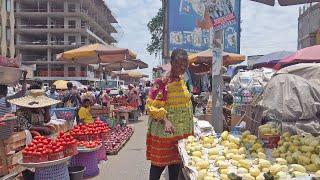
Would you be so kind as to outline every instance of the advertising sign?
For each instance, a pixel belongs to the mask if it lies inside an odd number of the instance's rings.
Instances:
[[[171,53],[174,49],[179,48],[185,49],[188,53],[195,53],[212,48],[213,37],[212,35],[215,30],[219,29],[223,29],[224,37],[224,51],[232,53],[240,53],[240,0],[215,0],[216,3],[209,6],[211,9],[207,8],[206,3],[207,3],[213,0],[168,0],[168,16],[169,50]],[[217,19],[212,24],[211,18]]]

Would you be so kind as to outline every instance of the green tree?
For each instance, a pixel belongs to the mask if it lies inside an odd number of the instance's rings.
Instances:
[[[162,51],[163,47],[163,32],[164,16],[164,12],[163,8],[160,8],[156,16],[151,19],[148,23],[147,26],[151,35],[151,41],[147,46],[147,51],[151,54],[149,55],[154,54],[156,57],[159,56]]]

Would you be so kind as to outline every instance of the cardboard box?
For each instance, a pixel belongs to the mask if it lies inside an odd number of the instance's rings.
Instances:
[[[232,128],[238,124],[241,119],[241,116],[237,115],[231,115],[231,128]]]

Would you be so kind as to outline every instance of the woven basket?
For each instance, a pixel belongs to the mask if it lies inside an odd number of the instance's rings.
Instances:
[[[71,162],[71,166],[84,166],[86,169],[84,173],[84,177],[91,177],[95,176],[99,174],[98,160],[97,159],[96,152],[90,152],[88,153],[80,153],[72,158]]]
[[[36,167],[35,176],[35,180],[70,180],[68,169],[68,167],[67,163],[62,163],[64,164],[61,164],[49,167],[37,168]]]
[[[14,126],[15,128],[17,118],[16,117],[14,118],[10,118],[6,120],[2,121],[2,122],[6,123],[4,125],[0,126],[0,140],[2,140],[6,139],[10,137],[14,131]]]
[[[96,155],[97,159],[99,162],[105,160],[107,160],[106,151],[105,147],[105,143],[103,141],[102,144],[101,148],[97,150]]]

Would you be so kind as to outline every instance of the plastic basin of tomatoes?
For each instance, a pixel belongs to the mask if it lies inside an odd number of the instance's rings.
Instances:
[[[77,140],[72,137],[71,135],[67,135],[63,133],[60,133],[56,140],[54,141],[50,139],[43,136],[38,136],[33,139],[31,143],[26,146],[22,153],[23,155],[23,162],[26,163],[37,163],[56,160],[61,159],[65,157],[72,156],[78,153],[77,148]]]
[[[93,123],[85,124],[87,125],[81,124],[80,124],[76,126],[71,130],[70,134],[76,138],[77,140],[81,141],[100,140],[108,133],[110,129],[109,128],[105,123],[100,120],[98,120]]]
[[[80,148],[84,148],[91,149],[95,148],[101,145],[101,142],[99,141],[79,141],[78,143],[78,147]]]

